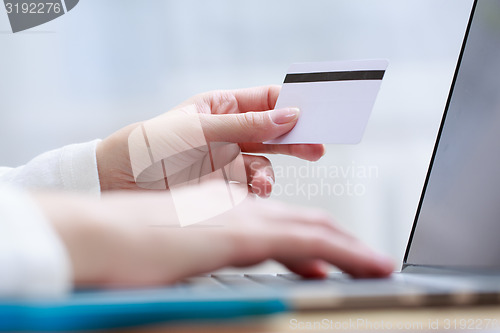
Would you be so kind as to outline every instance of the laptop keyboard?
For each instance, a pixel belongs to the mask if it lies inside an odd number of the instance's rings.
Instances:
[[[376,294],[380,293],[423,292],[437,293],[458,290],[468,291],[478,289],[479,285],[483,289],[500,290],[500,283],[496,277],[485,277],[481,279],[441,275],[429,276],[417,274],[402,274],[396,273],[387,278],[357,279],[342,273],[331,273],[326,279],[305,279],[293,273],[285,273],[283,274],[213,274],[189,278],[182,282],[180,286],[192,288],[204,287],[230,289],[266,288],[271,289],[303,287],[325,288],[325,290],[335,290],[339,292],[356,294],[369,292]]]
[[[305,279],[293,273],[286,273],[284,274],[214,274],[186,279],[183,284],[193,287],[242,288],[282,288],[310,286],[322,286],[326,288],[331,288],[340,289],[344,291],[355,292],[356,290],[365,291],[368,289],[376,289],[381,292],[391,292],[398,290],[407,289],[415,285],[406,281],[392,278],[376,279],[352,279],[348,274],[334,273],[330,274],[326,279]]]
[[[205,291],[222,295],[238,295],[242,294],[246,297],[281,297],[298,309],[336,308],[394,306],[412,306],[454,304],[497,303],[500,299],[500,288],[498,276],[466,276],[396,273],[387,278],[356,279],[346,274],[338,273],[331,273],[326,279],[305,279],[293,273],[284,274],[213,274],[189,278],[172,288],[186,295],[202,295]]]

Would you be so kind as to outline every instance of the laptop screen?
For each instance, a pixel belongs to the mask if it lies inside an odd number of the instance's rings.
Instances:
[[[405,264],[439,266],[500,268],[500,0],[478,0],[473,11],[468,33],[452,90],[422,197],[405,258]]]

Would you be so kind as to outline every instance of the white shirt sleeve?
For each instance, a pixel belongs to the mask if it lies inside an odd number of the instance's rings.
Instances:
[[[50,298],[64,296],[71,288],[71,264],[64,246],[47,220],[28,193],[20,189],[0,184],[0,298],[35,298],[39,297]]]
[[[82,192],[98,196],[100,193],[100,187],[96,157],[96,147],[100,140],[95,140],[90,142],[71,145],[44,153],[36,157],[25,165],[15,168],[0,167],[0,182],[12,184],[21,187],[32,189],[53,189]]]
[[[25,165],[15,168],[0,167],[0,298],[61,297],[72,289],[71,264],[66,249],[48,221],[34,201],[24,189],[52,189],[81,192],[100,196],[100,187],[96,157],[96,147],[100,139],[91,142],[71,145],[41,154]]]

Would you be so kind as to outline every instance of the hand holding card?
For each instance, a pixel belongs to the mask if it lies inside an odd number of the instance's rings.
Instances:
[[[296,63],[291,66],[286,77],[275,108],[298,107],[301,111],[300,117],[295,127],[288,133],[274,140],[265,143],[272,144],[329,144],[355,144],[360,142],[372,110],[388,64],[387,60],[364,60],[362,61],[324,62],[314,63]]]

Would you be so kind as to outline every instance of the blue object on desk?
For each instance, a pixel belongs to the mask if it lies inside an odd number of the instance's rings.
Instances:
[[[225,293],[210,291],[202,291],[195,293],[169,288],[150,289],[91,291],[84,291],[76,292],[64,300],[45,301],[5,302],[0,301],[0,331],[66,331],[106,329],[169,322],[225,319],[276,313],[286,311],[287,307],[278,295],[269,295],[269,291],[261,294],[254,292],[246,294],[233,292]]]

